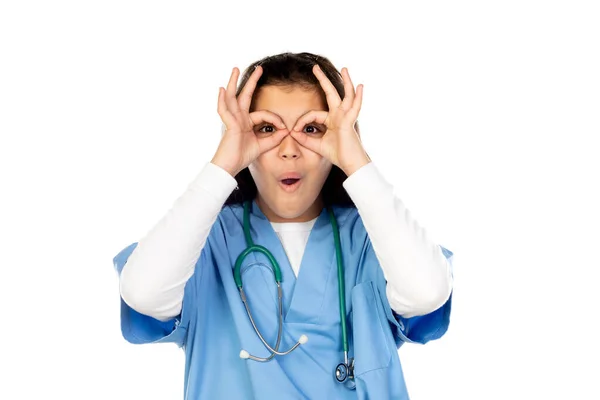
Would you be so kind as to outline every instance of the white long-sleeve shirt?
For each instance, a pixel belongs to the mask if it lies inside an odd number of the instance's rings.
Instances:
[[[185,285],[193,274],[196,263],[210,231],[224,203],[238,183],[226,170],[208,162],[167,213],[138,243],[121,272],[120,281],[120,294],[128,305],[139,312],[162,321],[170,320],[181,312]],[[426,314],[440,307],[448,298],[452,289],[452,276],[450,266],[440,247],[429,238],[425,230],[418,225],[400,200],[393,194],[393,188],[383,177],[372,161],[356,171],[344,181],[343,186],[357,207],[387,282],[386,295],[393,310],[406,318]],[[271,223],[281,241],[296,276],[311,229],[317,218],[307,222],[281,223]]]

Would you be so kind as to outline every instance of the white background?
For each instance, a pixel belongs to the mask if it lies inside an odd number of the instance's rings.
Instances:
[[[308,51],[329,57],[338,68],[348,67],[355,84],[364,83],[364,104],[359,118],[365,148],[407,206],[436,241],[454,252],[455,291],[450,329],[442,339],[423,346],[404,345],[399,352],[412,399],[518,399],[551,398],[598,399],[599,232],[600,30],[598,6],[592,1],[426,1],[397,4],[372,0],[354,6],[344,2],[211,2],[210,9],[198,2],[116,1],[5,1],[0,7],[0,199],[1,303],[0,399],[182,399],[184,355],[175,345],[131,345],[120,335],[118,281],[111,258],[124,247],[141,238],[167,210],[215,152],[222,127],[216,109],[218,87],[226,85],[232,67],[244,68],[255,59],[285,51]]]

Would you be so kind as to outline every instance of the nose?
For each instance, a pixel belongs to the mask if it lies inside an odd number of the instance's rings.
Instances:
[[[279,154],[281,158],[288,159],[294,159],[300,157],[300,150],[299,145],[296,141],[291,135],[287,135],[282,141],[279,146]]]

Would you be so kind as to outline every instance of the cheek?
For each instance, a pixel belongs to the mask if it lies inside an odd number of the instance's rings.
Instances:
[[[248,166],[250,172],[255,182],[258,185],[264,181],[269,172],[269,167],[268,158],[265,157],[265,154],[262,154]]]
[[[331,169],[333,164],[330,161],[323,157],[319,155],[317,155],[318,159],[317,163],[319,171],[320,171],[326,175],[328,175]]]
[[[330,163],[328,167],[323,169],[321,174],[321,178],[323,185],[324,183],[328,177],[331,171],[331,165]]]
[[[325,158],[313,152],[313,156],[311,162],[313,169],[317,174],[319,176],[320,180],[324,182],[328,176],[332,168],[332,163]]]

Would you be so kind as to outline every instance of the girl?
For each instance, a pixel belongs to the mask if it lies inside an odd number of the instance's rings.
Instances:
[[[397,197],[362,147],[357,122],[362,100],[362,84],[355,89],[346,68],[339,73],[328,59],[308,53],[286,53],[258,60],[247,68],[236,91],[239,73],[235,67],[226,88],[219,88],[218,111],[225,128],[214,156],[167,213],[145,237],[122,250],[113,260],[120,277],[122,335],[131,343],[173,342],[185,350],[185,399],[408,399],[397,349],[405,342],[425,343],[443,336],[449,324],[452,286],[451,251],[433,243]]]

